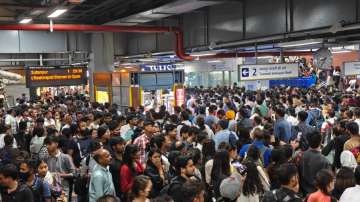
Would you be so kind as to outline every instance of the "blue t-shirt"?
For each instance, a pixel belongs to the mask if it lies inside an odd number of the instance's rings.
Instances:
[[[264,150],[263,155],[263,161],[264,167],[267,167],[269,165],[270,161],[271,153],[271,149],[265,146],[262,141],[255,140],[252,144],[247,144],[242,147],[239,153],[239,156],[243,158],[244,158],[248,150],[251,145],[255,145],[260,151]]]
[[[33,193],[34,201],[38,201],[41,202],[45,199],[49,199],[51,198],[51,194],[50,187],[48,183],[43,181],[40,177],[36,176],[32,186],[31,189]]]

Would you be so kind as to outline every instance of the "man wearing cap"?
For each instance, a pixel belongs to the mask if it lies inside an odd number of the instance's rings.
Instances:
[[[112,175],[112,177],[116,193],[116,194],[119,198],[121,194],[120,183],[120,167],[122,163],[123,158],[123,154],[125,147],[125,141],[123,138],[116,136],[118,137],[112,137],[110,140],[110,144],[112,151],[112,160],[109,169]]]
[[[230,131],[234,131],[235,133],[236,125],[235,116],[236,116],[235,112],[232,110],[230,110],[226,112],[226,118],[229,122],[229,127],[228,127]]]
[[[150,120],[145,120],[143,126],[144,124],[144,130],[142,135],[138,137],[134,140],[134,144],[138,146],[139,147],[140,155],[140,160],[141,164],[145,164],[146,148],[147,146],[150,142],[151,137],[153,136],[154,130],[154,122]]]
[[[220,185],[220,194],[224,199],[228,199],[225,201],[234,202],[238,199],[237,198],[241,195],[241,175],[238,173],[234,172],[233,174],[223,180]]]

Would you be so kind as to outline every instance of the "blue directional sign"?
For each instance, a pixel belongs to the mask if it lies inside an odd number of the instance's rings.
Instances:
[[[242,77],[249,77],[249,68],[243,68],[242,71]]]

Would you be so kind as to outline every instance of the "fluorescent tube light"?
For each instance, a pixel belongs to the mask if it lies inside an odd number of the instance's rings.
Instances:
[[[26,24],[32,21],[32,19],[30,18],[26,18],[22,19],[19,23],[24,24]]]
[[[258,56],[260,57],[256,57],[259,59],[271,59],[275,56]]]
[[[352,51],[348,50],[344,50],[346,49],[342,50],[340,50],[330,51],[334,54],[341,53],[348,53]]]
[[[206,62],[210,63],[222,63],[224,61],[218,60],[211,60]]]
[[[51,18],[55,18],[58,17],[67,11],[67,9],[58,9],[56,10],[47,17]]]
[[[208,56],[216,55],[216,52],[199,52],[197,53],[191,53],[191,56],[195,57]]]
[[[321,39],[312,39],[308,40],[304,40],[289,42],[279,43],[278,46],[281,47],[293,47],[302,46],[318,44],[322,43],[324,41]]]

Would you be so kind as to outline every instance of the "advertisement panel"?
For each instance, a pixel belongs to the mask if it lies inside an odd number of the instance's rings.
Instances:
[[[33,66],[26,68],[26,87],[30,88],[31,87],[45,87],[64,86],[81,85],[86,84],[87,80],[87,68],[84,66]]]
[[[240,81],[261,80],[281,79],[290,78],[295,78],[299,76],[299,64],[297,63],[292,63],[284,64],[286,63],[282,64],[274,64],[252,65],[239,65],[239,77]]]
[[[345,62],[344,64],[344,68],[343,75],[346,76],[356,75],[360,75],[360,61],[355,61],[353,62]]]

